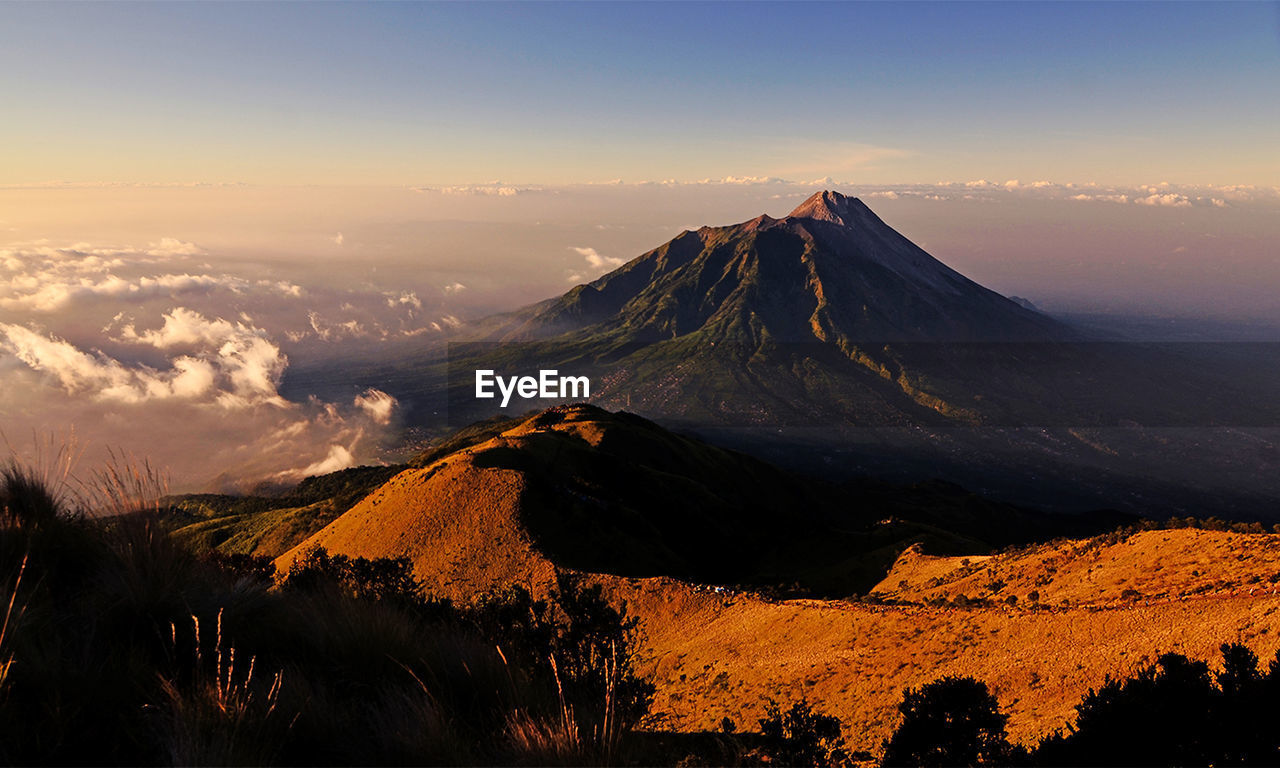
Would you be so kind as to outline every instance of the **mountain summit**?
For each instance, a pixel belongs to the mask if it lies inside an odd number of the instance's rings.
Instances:
[[[875,216],[870,209],[857,198],[849,197],[833,191],[823,191],[813,195],[791,212],[787,218],[805,218],[829,222],[843,226],[853,226],[859,215]]]
[[[691,230],[590,283],[506,317],[489,333],[490,340],[529,340],[578,331],[645,343],[700,334],[709,342],[724,340],[837,343],[972,341],[1051,341],[1072,336],[1063,325],[981,286],[938,261],[888,225],[857,198],[826,190],[809,198],[782,220],[763,215],[740,224]]]

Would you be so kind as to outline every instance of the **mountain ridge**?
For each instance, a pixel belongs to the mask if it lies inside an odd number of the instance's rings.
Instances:
[[[1127,518],[1105,512],[1069,518],[991,502],[954,487],[893,488],[871,483],[828,484],[778,469],[764,461],[673,432],[639,416],[580,404],[553,408],[521,418],[490,424],[426,454],[276,560],[282,569],[313,546],[356,557],[409,556],[421,574],[448,586],[448,597],[465,601],[507,581],[547,584],[556,568],[636,578],[664,576],[699,583],[751,585],[768,588],[790,585],[809,594],[842,596],[865,591],[878,582],[907,542],[926,542],[933,552],[980,551],[1067,533],[1103,530]]]

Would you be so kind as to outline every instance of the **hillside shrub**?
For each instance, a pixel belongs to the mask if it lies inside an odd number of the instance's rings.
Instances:
[[[1165,654],[1127,679],[1109,678],[1098,690],[1090,690],[1077,707],[1077,721],[1071,732],[1046,738],[1036,753],[1036,762],[1046,765],[1280,765],[1280,736],[1274,725],[1280,718],[1280,654],[1263,673],[1253,652],[1241,644],[1222,644],[1223,671],[1213,676],[1206,662],[1190,660],[1180,654]]]
[[[769,700],[766,705],[766,716],[758,721],[762,738],[761,750],[769,759],[770,764],[789,766],[812,766],[819,768],[844,765],[850,761],[842,734],[842,722],[836,717],[819,711],[803,698],[784,711],[775,701]]]
[[[967,677],[945,677],[918,688],[906,690],[898,708],[903,718],[892,737],[886,741],[882,764],[886,766],[959,766],[1004,765],[1018,761],[1019,753],[1008,742],[1006,734],[1007,716],[1000,712],[998,703],[984,683]]]

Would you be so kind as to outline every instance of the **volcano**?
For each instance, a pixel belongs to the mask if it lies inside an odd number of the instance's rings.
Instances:
[[[828,190],[815,194],[781,220],[764,215],[736,225],[690,230],[593,282],[576,287],[564,295],[501,318],[486,328],[487,340],[526,341],[581,332],[607,340],[649,343],[695,335],[707,343],[737,342],[828,343],[839,345],[894,342],[982,342],[1066,340],[1077,335],[1061,324],[977,284],[937,260],[884,222],[859,199]]]
[[[590,283],[578,286],[561,296],[481,323],[476,346],[456,345],[451,351],[451,413],[479,416],[468,389],[471,370],[552,368],[591,373],[600,383],[592,398],[597,404],[701,425],[825,424],[880,425],[974,423],[983,417],[973,406],[972,385],[947,386],[978,370],[961,359],[958,377],[948,346],[1065,342],[1079,337],[1071,328],[979,285],[936,259],[885,223],[859,199],[828,190],[814,195],[781,220],[764,215],[736,225],[691,230]]]

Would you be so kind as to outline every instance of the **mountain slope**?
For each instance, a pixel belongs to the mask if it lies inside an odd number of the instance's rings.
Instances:
[[[1237,428],[1280,426],[1280,345],[1161,345],[1088,341],[1053,319],[984,288],[926,254],[854,198],[823,191],[779,220],[764,215],[737,225],[690,230],[597,280],[538,304],[470,326],[443,352],[431,350],[323,377],[347,388],[326,398],[352,397],[371,385],[398,397],[406,426],[434,435],[497,415],[511,416],[582,398],[514,399],[508,406],[475,397],[475,370],[491,369],[504,376],[535,375],[544,370],[591,378],[591,403],[656,419],[793,467],[829,466],[831,476],[853,473],[917,480],[940,478],[1037,506],[1080,509],[1119,505],[1152,516],[1179,514],[1273,517],[1280,476],[1274,472],[1275,441],[1271,433],[1245,434]]]

